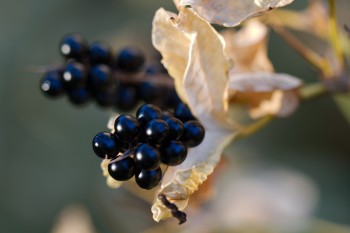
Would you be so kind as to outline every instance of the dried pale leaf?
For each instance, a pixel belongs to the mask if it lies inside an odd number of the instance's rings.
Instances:
[[[161,54],[163,58],[162,61],[163,64],[169,73],[171,77],[173,77],[175,81],[175,87],[178,94],[183,101],[187,100],[186,99],[182,87],[183,76],[188,62],[188,57],[190,42],[190,38],[188,34],[181,28],[179,20],[177,15],[173,13],[166,11],[162,8],[157,11],[153,20],[152,35],[152,42],[154,46]]]
[[[290,115],[295,111],[299,104],[299,98],[297,90],[301,85],[301,81],[295,77],[285,74],[263,73],[242,73],[231,77],[228,89],[231,107],[240,104],[247,105],[249,112],[251,118],[257,118],[269,115],[273,115],[283,117]]]
[[[202,143],[197,147],[189,149],[187,157],[184,163],[175,167],[171,167],[165,174],[162,182],[161,189],[159,192],[165,194],[170,201],[177,205],[180,210],[184,209],[186,206],[190,195],[197,190],[199,185],[203,183],[212,172],[219,161],[223,150],[226,145],[231,142],[235,135],[232,130],[225,129],[218,125],[213,121],[206,131],[205,137]],[[152,207],[153,218],[157,221],[170,217],[171,217],[171,212],[157,199]],[[208,121],[203,123],[208,123]]]
[[[273,72],[273,67],[270,61],[267,56],[267,47],[268,31],[267,27],[263,24],[256,20],[251,20],[246,23],[242,29],[237,32],[233,29],[227,29],[221,32],[222,36],[223,36],[226,43],[225,51],[228,56],[234,61],[234,66],[231,73],[254,72],[258,71]]]
[[[124,183],[116,180],[111,177],[108,172],[108,165],[111,160],[109,159],[104,159],[101,163],[101,165],[100,165],[104,176],[106,177],[106,181],[107,185],[111,188],[118,188]]]
[[[254,73],[247,73],[237,74],[230,76],[228,87],[230,89],[228,90],[246,92],[244,91],[261,92],[269,92],[275,90],[291,90],[300,87],[302,83],[299,79],[295,77],[288,74],[260,72]]]
[[[209,117],[213,117],[218,119],[218,121],[223,121],[227,117],[227,113],[225,110],[225,96],[224,96],[228,79],[228,72],[231,66],[231,63],[224,54],[224,42],[222,38],[214,29],[211,25],[199,17],[189,9],[184,8],[180,15],[180,19],[184,26],[191,36],[191,40],[188,65],[184,76],[182,85],[189,105],[193,113],[203,122]]]
[[[299,100],[297,92],[291,91],[286,91],[276,90],[271,93],[270,98],[261,100],[258,106],[254,107],[251,107],[250,112],[250,116],[253,118],[258,118],[263,117],[267,115],[273,115],[279,117],[286,117],[292,114],[296,110],[299,105]]]
[[[251,17],[257,16],[263,13],[279,7],[282,7],[289,4],[293,2],[293,0],[232,0],[183,0],[179,3],[182,5],[191,5],[195,12],[197,13],[207,21],[211,23],[219,24],[228,27],[232,27],[237,25]]]

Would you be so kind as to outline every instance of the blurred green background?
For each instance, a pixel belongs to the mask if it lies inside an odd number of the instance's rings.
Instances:
[[[149,204],[130,195],[125,190],[111,190],[106,186],[99,167],[100,160],[93,154],[91,147],[92,136],[105,129],[110,113],[92,104],[82,108],[73,107],[65,98],[50,100],[41,94],[39,88],[40,75],[32,71],[33,66],[44,66],[63,61],[58,52],[58,44],[61,37],[69,32],[79,32],[90,41],[103,40],[110,42],[116,48],[131,44],[137,44],[146,51],[151,51],[150,35],[152,18],[156,9],[163,7],[170,10],[174,9],[171,1],[158,0],[148,1],[124,0],[59,0],[50,1],[38,0],[16,1],[0,0],[0,99],[1,103],[0,128],[0,232],[50,232],[59,214],[65,206],[77,203],[84,205],[92,216],[93,222],[98,232],[139,232],[154,226]],[[315,217],[337,223],[350,225],[350,129],[349,124],[331,97],[323,97],[303,104],[291,118],[277,120],[256,135],[233,144],[227,149],[226,154],[244,167],[250,168],[254,167],[277,166],[293,170],[306,176],[314,183],[319,192],[319,199],[315,212]],[[276,36],[272,34],[270,44],[270,56],[277,70],[306,78],[307,82],[316,80],[315,72]],[[350,8],[347,0],[342,1],[343,22],[350,22]],[[299,9],[306,5],[306,1],[298,1],[292,6]]]

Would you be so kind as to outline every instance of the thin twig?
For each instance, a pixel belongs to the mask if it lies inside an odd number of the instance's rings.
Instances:
[[[307,61],[315,67],[325,75],[323,76],[327,76],[331,73],[331,69],[329,65],[325,59],[309,48],[307,47],[298,39],[291,33],[287,30],[281,26],[277,25],[271,25],[272,28],[300,55]]]

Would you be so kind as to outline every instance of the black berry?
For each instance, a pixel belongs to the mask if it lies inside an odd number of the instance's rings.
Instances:
[[[117,88],[116,87],[115,98],[115,106],[120,110],[129,111],[135,108],[138,103],[138,98],[137,91],[136,87],[129,85],[127,85],[119,84]]]
[[[104,42],[95,42],[90,45],[89,53],[90,57],[90,60],[92,64],[102,64],[100,63],[106,64],[110,64],[112,56],[112,51],[110,45]]]
[[[108,166],[108,171],[111,177],[119,181],[124,181],[128,180],[134,176],[135,172],[136,169],[134,160],[130,157],[127,157],[123,159],[116,162],[109,163]]]
[[[87,71],[84,65],[83,64],[73,60],[71,60],[67,62],[63,75],[63,79],[68,86],[70,87],[83,86],[85,83],[86,85],[87,77]]]
[[[144,189],[151,189],[157,186],[159,183],[162,177],[162,173],[161,168],[159,168],[155,170],[146,171],[148,170],[142,170],[138,171],[135,175],[135,179],[138,186]]]
[[[138,136],[140,130],[140,126],[136,118],[130,115],[120,115],[116,120],[114,126],[116,136],[122,140],[131,142],[132,141]]]
[[[143,105],[137,110],[136,115],[137,120],[139,121],[141,125],[145,125],[146,124],[150,121],[154,119],[161,119],[162,117],[162,111],[157,106],[150,104],[147,104]]]
[[[180,164],[186,159],[187,155],[187,149],[185,145],[182,142],[178,141],[169,141],[169,142],[162,144],[159,148],[161,155],[161,162],[170,166],[175,166]]]
[[[68,97],[71,103],[72,103],[75,105],[81,105],[85,104],[89,102],[91,98],[91,95],[89,91],[84,87],[76,87],[78,88],[69,89],[68,93]]]
[[[94,138],[92,142],[92,146],[94,151],[96,155],[102,158],[106,158],[106,154],[108,158],[111,158],[117,155],[118,151],[118,146],[119,146],[116,140],[117,140],[113,135],[113,134],[106,132],[99,132]]]
[[[160,155],[159,150],[147,144],[141,144],[136,148],[134,157],[137,167],[138,167],[144,170],[153,170],[157,169],[160,165]]]
[[[135,72],[139,71],[142,67],[145,61],[144,55],[143,55],[142,51],[136,48],[123,48],[117,55],[116,62],[117,68],[118,68],[123,71],[128,72]]]
[[[41,81],[40,86],[41,89],[44,94],[50,97],[56,97],[61,96],[64,92],[64,86],[62,82],[61,75],[58,71],[49,71],[51,72],[47,72],[43,77]]]
[[[67,58],[71,58],[78,59],[82,58],[87,52],[88,48],[87,42],[85,41],[83,37],[77,34],[69,34],[62,39],[60,46],[60,51],[63,56]]]
[[[152,120],[145,126],[144,131],[144,136],[146,141],[152,144],[158,144],[162,142],[167,136],[169,132],[169,127],[167,123],[163,120],[159,119],[155,119],[153,120]]]
[[[100,64],[92,67],[91,72],[91,83],[95,89],[105,89],[112,84],[112,72],[109,66],[108,66],[104,64]]]
[[[179,103],[175,109],[174,116],[179,119],[183,122],[189,121],[191,120],[195,120],[195,119],[187,105],[186,105],[183,103]]]
[[[177,118],[173,118],[169,117],[169,118],[165,120],[169,127],[169,132],[167,137],[165,138],[168,140],[178,140],[182,135],[184,131],[184,126],[182,122],[178,119]]]
[[[189,121],[184,124],[184,132],[180,140],[185,143],[188,147],[193,147],[197,146],[203,141],[205,134],[205,130],[203,126],[197,121]]]

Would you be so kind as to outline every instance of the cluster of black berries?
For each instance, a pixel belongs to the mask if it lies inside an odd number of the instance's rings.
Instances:
[[[157,106],[149,104],[144,104],[137,110],[136,117],[129,115],[121,115],[115,120],[113,133],[103,132],[98,133],[94,138],[92,143],[93,149],[98,157],[111,159],[108,168],[110,176],[119,181],[125,181],[135,176],[136,183],[143,189],[152,189],[158,185],[162,176],[161,163],[170,166],[175,166],[180,164],[187,158],[187,148],[198,146],[203,140],[205,133],[203,126],[197,120],[189,119],[183,121],[175,117],[172,113],[166,112],[162,112]]]
[[[41,89],[48,97],[56,97],[61,96],[66,93],[70,101],[76,105],[82,105],[94,99],[101,107],[114,107],[120,110],[128,111],[134,109],[140,100],[149,103],[174,106],[174,102],[179,101],[174,88],[163,84],[172,82],[162,65],[157,61],[149,65],[145,65],[145,58],[143,52],[136,48],[130,47],[122,49],[114,56],[111,48],[106,42],[96,42],[89,45],[84,38],[77,34],[69,34],[62,39],[60,46],[60,51],[65,59],[65,64],[60,67],[52,69],[45,73],[40,84]],[[154,82],[154,77],[162,79],[169,79],[162,82]]]

